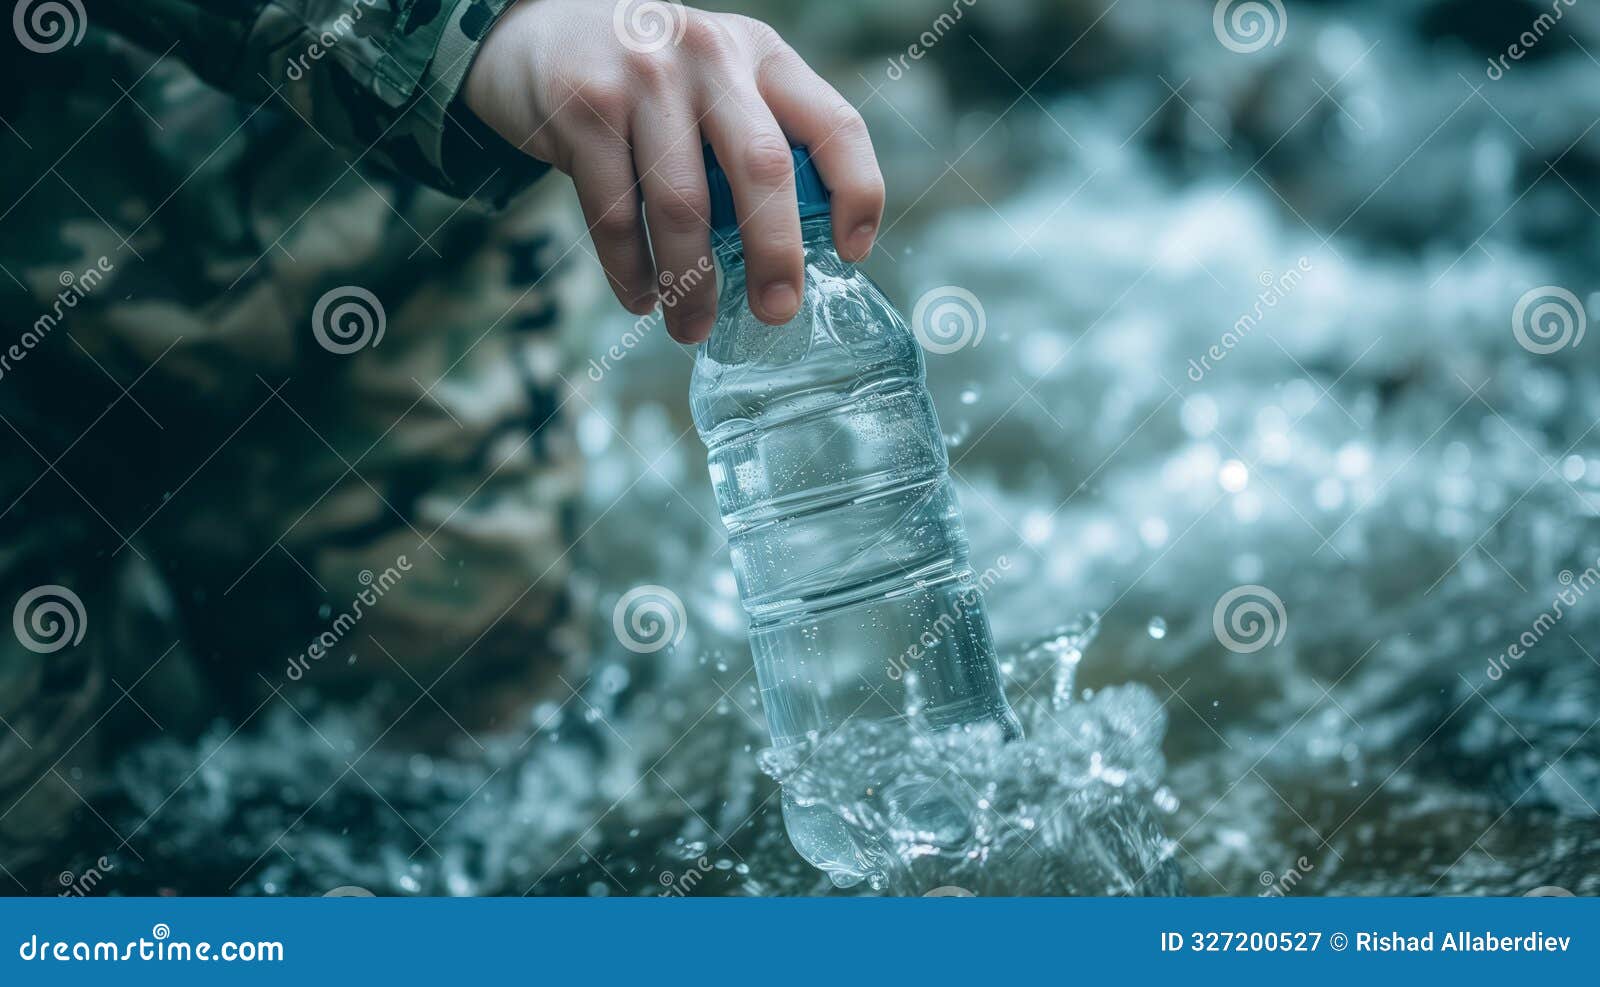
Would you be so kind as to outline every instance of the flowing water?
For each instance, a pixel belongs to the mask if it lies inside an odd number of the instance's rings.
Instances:
[[[909,217],[886,237],[874,272],[904,310],[937,287],[957,284],[983,301],[987,331],[928,366],[977,569],[1003,570],[985,595],[1026,743],[859,724],[794,756],[761,755],[766,739],[726,546],[683,398],[692,362],[656,329],[586,391],[578,433],[589,467],[577,594],[594,632],[522,718],[419,749],[372,704],[354,710],[287,688],[243,730],[221,722],[198,743],[165,736],[128,753],[96,806],[139,856],[88,816],[71,871],[107,852],[117,866],[106,892],[317,894],[352,884],[383,894],[630,894],[971,893],[1520,894],[1544,885],[1600,894],[1600,511],[1600,370],[1592,339],[1543,352],[1518,340],[1518,300],[1541,285],[1564,285],[1596,310],[1593,172],[1600,148],[1592,64],[1562,38],[1481,91],[1483,64],[1450,45],[1514,41],[1521,19],[1486,29],[1453,3],[1369,4],[1362,24],[1325,5],[1296,5],[1283,48],[1245,58],[1214,44],[1207,8],[1192,23],[1133,0],[1111,10],[1071,61],[1096,81],[1034,108],[961,110],[941,102],[936,62],[970,49],[968,68],[1010,93],[1006,81],[956,36],[865,107]],[[884,833],[877,883],[839,892],[788,847],[770,774]],[[686,615],[676,645],[636,655],[612,635],[613,607],[637,586],[668,586]],[[628,326],[609,314],[586,329],[584,345],[600,352]],[[926,144],[971,149],[945,177]]]
[[[210,760],[162,812],[186,821],[178,834],[151,833],[161,863],[126,861],[118,874],[121,891],[213,888],[218,871],[239,877],[235,893],[318,893],[352,885],[383,894],[565,893],[569,894],[818,893],[829,885],[789,849],[771,780],[753,771],[757,762],[803,804],[824,804],[880,838],[880,871],[860,891],[918,894],[952,888],[979,894],[1179,894],[1183,883],[1160,822],[1176,801],[1162,785],[1164,710],[1150,691],[1134,684],[1077,694],[1072,683],[1093,627],[1089,617],[1007,657],[1004,668],[1030,738],[1007,743],[997,730],[923,732],[914,725],[857,722],[808,747],[726,753],[692,747],[676,770],[642,768],[629,741],[584,700],[568,713],[543,710],[544,726],[531,743],[493,742],[478,756],[436,760],[378,751],[347,767],[366,748],[373,726],[338,712],[273,715],[263,731],[201,745]],[[196,751],[174,744],[150,748],[125,766],[131,791],[148,799],[133,814],[154,812],[161,785],[193,763]],[[713,709],[722,729],[755,741],[762,730],[745,709]],[[678,800],[678,784],[703,797],[707,784],[731,798],[702,815],[688,800]],[[324,793],[297,823],[285,810]],[[682,775],[687,764],[705,771],[696,781]],[[887,790],[864,779],[895,778]]]

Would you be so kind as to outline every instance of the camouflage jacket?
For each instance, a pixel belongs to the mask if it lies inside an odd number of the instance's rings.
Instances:
[[[321,135],[359,160],[368,160],[453,195],[502,202],[543,169],[491,136],[456,100],[478,45],[511,0],[102,0],[90,4],[90,18],[155,54],[170,54],[185,62],[202,80],[253,105],[292,109]],[[490,154],[460,153],[472,145],[487,146]]]

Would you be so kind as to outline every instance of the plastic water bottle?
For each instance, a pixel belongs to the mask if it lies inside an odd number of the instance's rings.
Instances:
[[[703,442],[744,608],[763,706],[775,749],[820,743],[851,720],[914,718],[919,729],[944,730],[990,723],[1008,738],[1021,735],[1020,724],[1004,698],[989,627],[968,560],[968,548],[939,424],[926,386],[922,350],[910,328],[876,285],[835,253],[827,190],[804,148],[793,154],[806,262],[803,303],[796,317],[780,328],[761,323],[748,308],[742,246],[726,177],[707,151],[714,245],[723,276],[715,328],[697,353],[691,392],[693,416]],[[784,822],[797,851],[844,886],[873,872],[871,838],[823,805],[801,805],[785,795]]]

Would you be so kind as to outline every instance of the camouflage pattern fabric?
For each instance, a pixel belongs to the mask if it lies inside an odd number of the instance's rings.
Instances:
[[[108,754],[139,731],[197,729],[221,716],[244,722],[280,688],[368,692],[376,681],[419,732],[438,711],[424,689],[467,725],[494,721],[493,695],[529,693],[483,685],[554,672],[552,656],[571,651],[565,591],[578,460],[563,418],[561,323],[596,291],[596,277],[579,276],[583,228],[561,187],[528,185],[542,171],[463,112],[455,98],[473,52],[506,1],[132,0],[89,4],[81,35],[5,37],[0,115],[0,602],[14,622],[0,636],[0,887],[92,808]]]

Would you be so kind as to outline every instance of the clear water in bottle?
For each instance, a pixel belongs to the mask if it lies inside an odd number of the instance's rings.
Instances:
[[[718,259],[724,275],[716,325],[697,355],[691,397],[745,610],[762,702],[777,756],[799,758],[851,722],[911,719],[919,730],[981,729],[1015,738],[1021,729],[1003,694],[989,628],[972,570],[940,427],[925,382],[922,350],[909,326],[877,287],[835,253],[825,190],[803,150],[795,151],[806,263],[803,307],[782,327],[765,326],[748,310],[742,249],[723,177],[708,160]],[[785,791],[784,825],[800,854],[844,886],[883,871],[882,851],[868,825],[826,804],[803,804]],[[912,826],[936,839],[963,839],[962,810],[934,791],[893,793],[894,778],[874,780]]]

